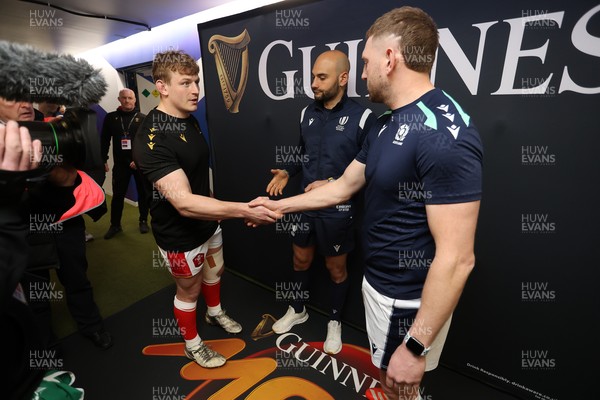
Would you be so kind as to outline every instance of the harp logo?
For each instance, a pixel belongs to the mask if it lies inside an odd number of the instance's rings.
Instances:
[[[226,108],[230,113],[238,113],[240,103],[244,93],[247,81],[249,64],[248,57],[248,45],[250,38],[249,32],[245,29],[240,35],[233,37],[228,37],[220,35],[213,35],[208,42],[208,50],[214,57],[216,65],[219,82]]]

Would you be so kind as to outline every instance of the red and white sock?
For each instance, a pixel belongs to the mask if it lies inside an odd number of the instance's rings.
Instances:
[[[202,288],[201,290],[207,306],[207,311],[210,316],[214,316],[219,314],[222,310],[220,299],[220,291],[221,283],[220,279],[212,281],[202,280]]]
[[[179,328],[188,348],[192,348],[197,346],[202,342],[198,334],[196,323],[196,302],[185,302],[178,299],[175,295],[174,302],[174,315],[177,321]]]

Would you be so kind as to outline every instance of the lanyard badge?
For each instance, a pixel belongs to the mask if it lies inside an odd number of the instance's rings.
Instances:
[[[121,125],[123,130],[123,134],[121,140],[121,149],[124,150],[131,150],[131,140],[129,136],[129,130],[138,113],[136,113],[131,119],[127,127],[127,129],[125,129],[122,116],[120,119]]]

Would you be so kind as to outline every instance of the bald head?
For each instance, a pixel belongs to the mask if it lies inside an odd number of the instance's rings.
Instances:
[[[337,74],[338,75],[344,72],[349,73],[350,68],[350,64],[348,58],[345,53],[338,50],[331,50],[323,53],[318,56],[315,62],[315,66],[320,63],[326,64],[328,66],[332,66]]]
[[[119,91],[119,96],[124,96],[128,95],[135,96],[133,90],[126,88],[124,88]]]
[[[134,110],[136,101],[135,94],[131,89],[125,88],[119,91],[118,101],[121,103],[120,109],[127,112]]]
[[[350,65],[348,58],[344,53],[338,50],[330,50],[319,55],[315,61],[312,71],[313,79],[311,87],[314,94],[315,100],[322,101],[325,107],[329,109],[333,108],[341,99],[345,91],[348,81],[348,76]]]

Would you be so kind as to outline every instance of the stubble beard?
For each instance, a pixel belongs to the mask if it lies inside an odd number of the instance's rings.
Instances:
[[[339,85],[336,83],[331,89],[324,91],[313,92],[315,100],[325,103],[330,100],[334,98],[336,96],[339,89]]]
[[[371,84],[369,84],[369,80],[367,78],[367,88],[369,95],[369,100],[374,103],[385,103],[385,95],[386,89],[381,81],[375,82],[371,81]]]

